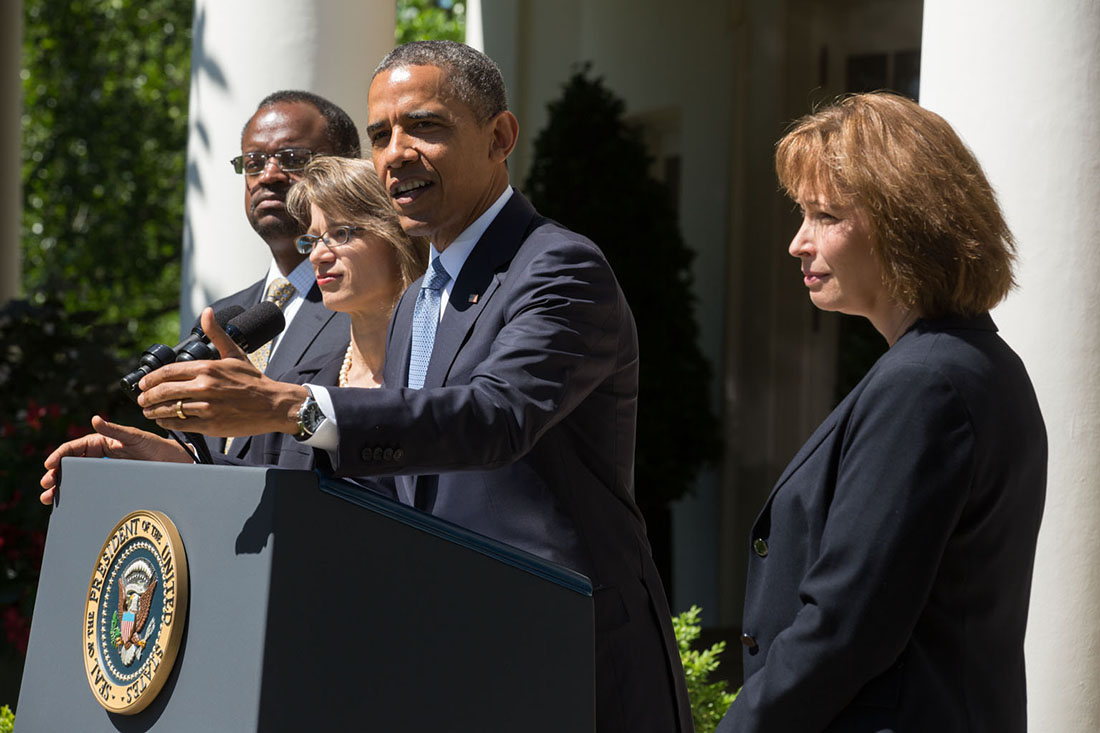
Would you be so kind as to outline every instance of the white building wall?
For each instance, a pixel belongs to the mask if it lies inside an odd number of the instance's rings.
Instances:
[[[1021,355],[1031,374],[1046,420],[1050,448],[1047,501],[1039,541],[1026,646],[1030,730],[1074,733],[1100,730],[1100,628],[1096,621],[1100,600],[1100,373],[1100,299],[1096,296],[1100,270],[1100,122],[1100,4],[1093,0],[1015,0],[926,0],[925,7],[921,103],[944,116],[958,130],[980,159],[999,197],[1019,246],[1018,290],[993,314],[1005,338]]]
[[[393,0],[329,0],[309,2],[298,0],[195,0],[181,300],[181,324],[187,328],[201,308],[217,298],[243,288],[263,276],[271,259],[267,246],[251,228],[244,213],[244,178],[234,173],[228,161],[240,153],[241,130],[261,99],[275,90],[297,89],[315,92],[344,108],[362,131],[365,126],[369,80],[373,69],[394,43],[396,4]]]

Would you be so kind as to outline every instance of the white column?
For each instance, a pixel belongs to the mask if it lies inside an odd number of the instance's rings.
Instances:
[[[977,154],[998,193],[1019,247],[1018,290],[993,314],[1004,336],[1025,361],[1040,399],[1048,431],[1050,448],[1047,501],[1038,546],[1027,640],[1029,720],[1031,731],[1100,731],[1100,489],[1100,242],[1100,4],[1095,0],[925,0],[920,102],[948,119]]]
[[[232,171],[228,161],[240,152],[241,130],[261,99],[275,90],[294,89],[315,92],[345,109],[363,132],[366,123],[367,91],[372,70],[394,43],[396,3],[391,0],[196,0],[195,5],[181,301],[181,324],[189,325],[199,310],[213,300],[250,284],[265,273],[271,257],[265,243],[251,230],[243,207],[243,179]]]
[[[0,244],[0,307],[21,293],[20,225],[22,208],[21,191],[21,122],[22,100],[20,71],[21,63],[23,2],[5,2],[0,7],[0,82],[0,155]]]
[[[465,43],[470,46],[484,53],[485,48],[482,18],[482,5],[481,0],[466,0],[465,29]]]

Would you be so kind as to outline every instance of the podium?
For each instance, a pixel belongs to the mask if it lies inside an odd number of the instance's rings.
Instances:
[[[322,479],[312,472],[65,458],[61,488],[50,522],[16,719],[16,733],[40,731],[337,731],[581,732],[594,730],[594,633],[591,583],[582,575],[349,484]],[[130,716],[106,711],[98,702],[85,674],[83,632],[91,579],[105,541],[122,518],[136,510],[160,511],[174,523],[185,549],[189,581],[188,608],[176,659],[162,689],[145,709]]]

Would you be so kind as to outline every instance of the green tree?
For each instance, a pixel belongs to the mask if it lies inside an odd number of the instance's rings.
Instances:
[[[26,645],[48,514],[36,501],[43,459],[57,444],[88,431],[88,416],[98,413],[142,425],[140,413],[117,389],[118,376],[132,366],[133,354],[154,341],[173,340],[177,331],[191,38],[192,0],[24,0],[22,158],[23,213],[21,231],[25,300],[7,303],[0,313],[0,700],[14,700]]]
[[[397,25],[395,37],[398,44],[421,40],[450,40],[462,42],[465,40],[465,3],[449,0],[397,0]]]
[[[671,195],[666,186],[650,175],[651,159],[638,131],[624,121],[624,103],[605,87],[602,80],[590,78],[587,64],[570,77],[560,99],[549,104],[549,122],[534,140],[534,160],[524,188],[540,212],[591,238],[601,247],[613,267],[637,320],[640,348],[640,386],[635,478],[638,502],[646,516],[659,567],[669,583],[668,503],[690,493],[699,470],[718,455],[720,431],[710,403],[710,366],[699,347],[691,264],[694,254],[683,244]]]
[[[78,3],[67,0],[25,0],[23,55],[23,196],[22,242],[25,290],[30,301],[42,304],[53,293],[70,310],[89,309],[135,341],[147,344],[176,332],[182,234],[191,38],[192,0],[102,0]]]

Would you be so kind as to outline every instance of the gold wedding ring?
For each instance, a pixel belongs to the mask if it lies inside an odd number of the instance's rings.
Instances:
[[[188,416],[184,413],[183,406],[183,401],[179,400],[176,404],[176,413],[180,420],[186,420]]]

